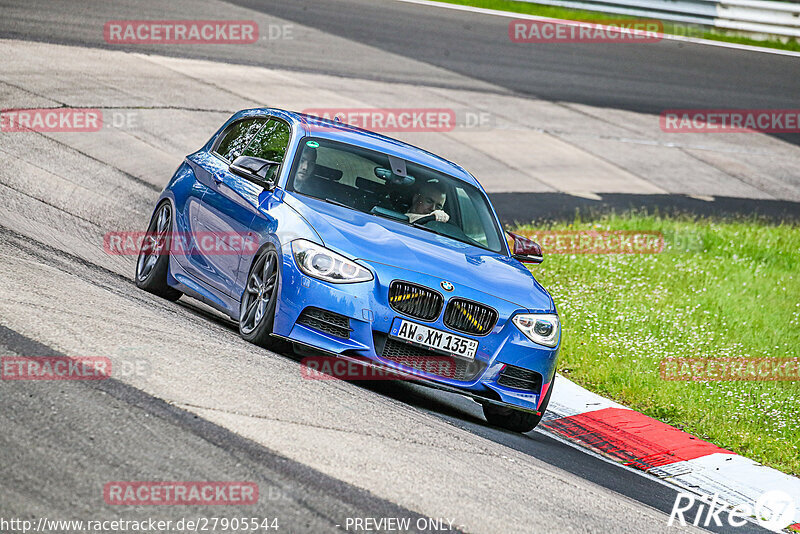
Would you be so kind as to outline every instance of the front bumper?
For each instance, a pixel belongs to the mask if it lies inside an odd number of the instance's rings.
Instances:
[[[445,296],[445,300],[456,296],[484,303],[497,309],[499,317],[493,330],[486,336],[468,336],[451,330],[442,323],[442,314],[434,321],[427,322],[400,314],[391,308],[388,301],[389,286],[393,280],[404,280],[432,288],[439,287],[440,279],[396,267],[366,262],[375,276],[374,281],[352,284],[333,284],[308,277],[297,269],[291,253],[283,255],[280,297],[277,303],[273,334],[293,342],[360,363],[370,363],[397,371],[401,378],[471,396],[480,402],[508,405],[527,411],[537,411],[542,397],[554,375],[558,349],[535,344],[522,334],[510,320],[515,314],[530,312],[503,299],[466,287],[457,287]],[[470,365],[469,371],[450,377],[414,369],[383,356],[384,344],[396,316],[440,330],[477,340],[478,347],[474,362],[458,361],[459,366]],[[306,308],[315,308],[336,313],[349,319],[349,335],[342,337],[305,324],[297,324],[298,319]],[[502,372],[507,366],[533,371],[541,377],[536,390],[514,388],[501,383]]]

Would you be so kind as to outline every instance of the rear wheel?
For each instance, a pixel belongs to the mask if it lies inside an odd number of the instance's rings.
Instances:
[[[279,256],[274,248],[268,247],[257,256],[251,267],[240,305],[239,324],[239,331],[242,338],[250,342],[266,348],[277,349],[282,345],[271,336],[274,320],[280,275]]]
[[[488,404],[483,405],[483,410],[485,418],[490,425],[504,428],[511,431],[524,433],[533,430],[539,423],[548,406],[553,389],[555,376],[539,408],[540,416],[534,413],[517,410],[503,406]]]
[[[176,289],[171,287],[167,283],[169,260],[169,252],[171,244],[172,214],[171,204],[164,201],[156,211],[151,220],[141,247],[137,261],[135,279],[137,287],[171,301],[175,301],[181,297],[182,293]]]

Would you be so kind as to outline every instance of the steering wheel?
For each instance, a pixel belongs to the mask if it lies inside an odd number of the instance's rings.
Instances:
[[[436,216],[434,214],[430,214],[420,218],[416,220],[413,224],[418,225],[424,225],[428,223],[436,220]]]

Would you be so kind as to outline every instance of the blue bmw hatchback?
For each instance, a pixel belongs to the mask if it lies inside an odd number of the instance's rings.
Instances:
[[[313,351],[388,370],[398,376],[468,396],[480,403],[490,424],[525,433],[538,424],[551,396],[561,330],[553,300],[522,263],[540,263],[541,251],[534,242],[512,234],[513,252],[487,196],[475,178],[461,167],[418,148],[375,133],[314,117],[276,109],[254,109],[237,112],[200,150],[188,156],[160,195],[137,261],[135,280],[138,287],[174,301],[183,294],[207,303],[237,321],[242,338],[268,348],[289,347],[303,354]],[[207,242],[224,243],[225,254]],[[231,244],[230,236],[237,236],[238,247]]]

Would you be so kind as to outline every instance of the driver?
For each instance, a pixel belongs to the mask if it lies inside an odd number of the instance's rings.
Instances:
[[[309,179],[314,173],[316,165],[317,151],[306,146],[302,153],[294,179],[294,188],[301,192],[305,192],[309,189],[311,184]]]
[[[431,215],[435,216],[436,221],[445,223],[449,221],[449,215],[443,209],[446,199],[446,195],[444,187],[440,182],[434,181],[424,182],[413,198],[410,209],[407,215],[411,224],[424,217]]]

